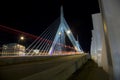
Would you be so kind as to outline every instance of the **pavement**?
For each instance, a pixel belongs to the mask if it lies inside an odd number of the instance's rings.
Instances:
[[[83,67],[78,70],[69,77],[68,80],[109,80],[108,74],[100,67],[98,67],[98,65],[92,60],[88,60],[88,62],[84,65],[83,66]]]
[[[31,57],[19,57],[21,58],[15,57],[10,57],[0,58],[1,65],[0,66],[0,80],[22,80],[20,79],[27,80],[50,80],[48,79],[53,80],[66,80],[67,77],[71,75],[75,70],[76,72],[76,69],[85,62],[86,62],[86,56],[84,55],[65,55],[67,56],[63,55],[65,56],[46,56],[42,57],[44,56],[34,57],[35,56]]]

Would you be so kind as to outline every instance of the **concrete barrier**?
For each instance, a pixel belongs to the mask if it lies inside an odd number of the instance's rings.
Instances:
[[[21,79],[22,80],[67,80],[65,79],[69,78],[69,76],[82,66],[84,64],[87,62],[87,57],[88,56],[84,55],[82,56],[78,59],[74,61],[65,62],[60,65],[54,67],[50,69],[48,69],[42,72],[37,73],[33,75],[31,75],[25,78]]]
[[[46,61],[44,60],[54,59],[59,57],[63,57],[59,55],[60,56],[54,55],[56,56],[9,56],[11,57],[7,56],[1,56],[0,59],[0,66],[5,66],[17,64],[24,63],[26,63],[38,61],[44,61],[42,60]],[[68,56],[67,54],[66,56]]]

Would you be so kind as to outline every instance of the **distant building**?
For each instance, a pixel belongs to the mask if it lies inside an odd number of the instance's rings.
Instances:
[[[17,43],[8,43],[10,44],[3,45],[2,48],[2,56],[10,56],[19,55],[17,56],[21,55],[19,56],[25,55],[25,46],[21,45]]]

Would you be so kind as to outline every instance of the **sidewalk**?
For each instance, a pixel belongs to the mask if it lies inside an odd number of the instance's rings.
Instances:
[[[69,77],[68,80],[109,80],[108,77],[107,73],[101,68],[97,66],[97,65],[94,61],[90,60],[88,60],[88,61],[82,68],[78,70]]]

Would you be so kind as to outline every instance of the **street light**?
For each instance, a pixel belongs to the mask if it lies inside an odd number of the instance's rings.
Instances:
[[[22,36],[21,35],[20,40],[24,40],[24,36]]]
[[[68,29],[67,34],[70,34],[72,32],[69,30]]]
[[[24,36],[20,36],[18,40],[18,44],[22,43],[20,42],[23,41],[25,40],[25,37]]]
[[[18,46],[17,44],[18,48],[18,52],[20,53],[17,54],[21,55],[21,52],[22,48],[20,44],[20,41],[24,41],[25,37],[24,36],[20,36],[18,42]]]

